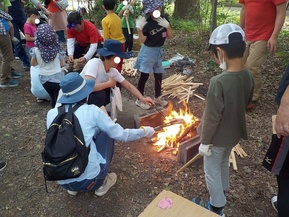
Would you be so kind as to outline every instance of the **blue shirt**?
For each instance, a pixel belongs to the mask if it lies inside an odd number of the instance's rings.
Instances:
[[[83,174],[81,174],[78,178],[74,178],[65,180],[58,181],[59,184],[66,184],[77,181],[81,181],[87,179],[93,179],[99,174],[100,170],[100,163],[105,165],[106,161],[97,150],[95,144],[93,140],[93,136],[101,131],[106,133],[110,138],[120,141],[124,141],[124,142],[136,140],[144,137],[144,129],[123,129],[119,124],[115,123],[98,107],[94,105],[90,105],[84,104],[78,108],[75,112],[81,126],[85,140],[86,146],[90,146],[90,151],[89,155],[88,164]],[[47,128],[48,128],[58,113],[57,107],[48,111],[47,118]],[[66,106],[66,111],[68,108]]]

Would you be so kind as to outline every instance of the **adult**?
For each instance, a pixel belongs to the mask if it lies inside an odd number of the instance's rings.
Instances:
[[[60,9],[57,5],[54,0],[45,0],[44,3],[48,10],[51,14],[51,18],[49,19],[49,23],[55,31],[58,36],[58,39],[61,44],[67,43],[66,42],[65,33],[67,22],[67,13],[65,9],[63,10]]]
[[[12,48],[11,39],[9,35],[9,31],[1,21],[0,22],[0,50],[2,61],[0,71],[0,76],[1,74],[0,81],[0,87],[13,87],[18,86],[19,82],[15,80],[10,79],[12,78],[18,78],[22,77],[22,74],[18,73],[12,71],[13,53]],[[8,14],[1,10],[0,11],[0,19],[2,18],[8,21],[12,21],[12,17]]]
[[[75,59],[79,59],[79,64],[83,65],[95,55],[98,45],[98,43],[103,42],[103,39],[95,25],[87,20],[83,20],[82,16],[79,12],[75,11],[69,14],[67,20],[68,22],[66,32],[67,30],[67,49],[68,59],[71,64]]]
[[[239,2],[242,6],[240,14],[240,26],[244,29],[246,38],[246,49],[244,54],[244,58],[245,66],[252,72],[254,79],[255,85],[253,98],[251,102],[247,107],[247,109],[254,109],[258,100],[259,100],[261,96],[262,82],[262,76],[261,69],[267,58],[269,53],[274,53],[277,48],[277,39],[280,32],[284,23],[285,18],[286,14],[286,6],[287,0],[270,0],[266,1],[250,0],[239,0]]]
[[[108,173],[110,164],[114,153],[114,140],[122,141],[126,142],[136,140],[145,137],[151,137],[154,133],[154,129],[151,127],[142,127],[138,129],[123,129],[119,124],[115,123],[107,116],[103,112],[100,108],[94,105],[88,105],[86,102],[88,96],[94,88],[95,83],[93,79],[86,80],[76,72],[72,72],[67,74],[61,82],[60,85],[63,94],[58,101],[68,109],[69,104],[70,105],[82,104],[75,112],[83,132],[86,146],[90,148],[88,159],[88,164],[84,172],[78,178],[74,178],[58,181],[58,183],[72,195],[76,195],[80,191],[95,191],[95,195],[102,196],[117,182],[117,175],[114,173]],[[58,114],[58,109],[54,108],[49,111],[47,115],[47,129]]]
[[[276,167],[274,170],[274,174],[276,175],[278,190],[277,196],[274,196],[271,200],[274,209],[278,211],[278,217],[287,217],[289,212],[289,206],[288,208],[289,198],[289,190],[288,186],[289,180],[289,111],[289,85],[285,91],[281,99],[280,105],[278,109],[276,118],[275,127],[276,132],[279,137],[284,136],[282,143],[278,152],[278,155],[275,161]],[[281,94],[283,93],[279,93],[279,95]],[[278,92],[277,95],[278,97]]]
[[[14,47],[15,51],[15,55],[22,61],[23,65],[23,70],[28,71],[30,67],[30,62],[25,50],[22,45],[21,41],[20,32],[18,31],[22,31],[24,34],[24,25],[27,19],[23,8],[23,4],[21,0],[10,0],[11,4],[11,5],[8,9],[8,13],[12,16],[13,20],[11,21],[13,25],[14,29],[14,36],[20,41],[17,43],[15,43]],[[51,15],[49,11],[37,0],[31,0],[32,3],[38,8],[42,10],[50,17],[51,17]]]
[[[100,56],[100,58],[94,58],[89,61],[85,66],[81,73],[82,76],[86,79],[95,79],[95,86],[92,92],[89,96],[88,100],[88,104],[94,104],[99,107],[107,105],[110,101],[110,88],[115,87],[117,81],[119,83],[136,97],[140,99],[144,104],[154,104],[154,101],[149,97],[145,97],[139,92],[137,88],[124,78],[116,68],[120,62],[120,58],[129,58],[128,54],[122,51],[122,43],[116,40],[110,39],[106,39],[102,48],[96,50]]]

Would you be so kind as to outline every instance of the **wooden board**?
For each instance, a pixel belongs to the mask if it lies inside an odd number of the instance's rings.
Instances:
[[[220,216],[216,214],[190,201],[170,191],[163,190],[145,209],[139,216],[140,217],[217,217]],[[172,205],[170,208],[166,209],[162,209],[158,207],[158,203],[165,197],[172,199]]]

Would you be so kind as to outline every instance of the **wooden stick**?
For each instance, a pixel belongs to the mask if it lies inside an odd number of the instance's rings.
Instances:
[[[232,158],[232,163],[234,171],[235,170],[237,170],[237,165],[234,151],[231,151],[231,154],[230,154]]]
[[[194,162],[202,156],[198,153],[198,154],[189,161],[178,170],[177,170],[176,174],[177,174],[182,171]]]

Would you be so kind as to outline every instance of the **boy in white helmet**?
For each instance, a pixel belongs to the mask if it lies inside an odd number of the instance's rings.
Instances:
[[[210,196],[210,200],[205,204],[208,209],[224,217],[223,208],[226,203],[226,198],[224,192],[228,191],[229,187],[229,156],[233,147],[238,143],[240,139],[247,139],[246,120],[245,114],[246,112],[246,107],[250,102],[253,93],[254,83],[252,75],[244,66],[242,59],[245,49],[245,35],[243,31],[239,26],[229,23],[217,27],[212,33],[209,42],[210,46],[209,48],[214,54],[216,61],[222,70],[222,73],[211,78],[206,100],[205,110],[200,124],[198,128],[198,132],[200,136],[200,141],[199,152],[204,158],[204,167],[206,183]],[[200,199],[196,198],[192,201],[199,203]]]

